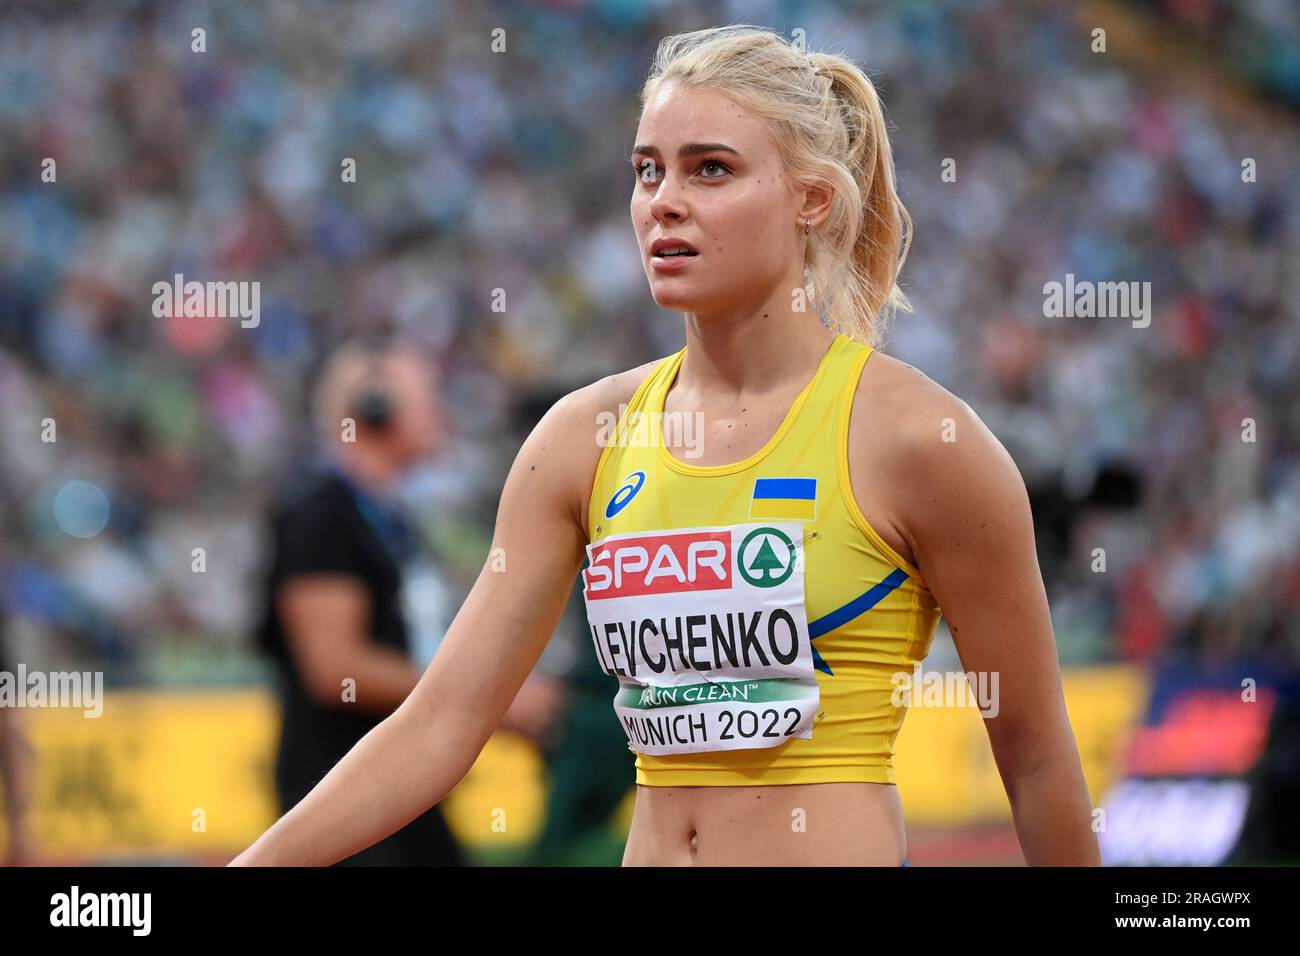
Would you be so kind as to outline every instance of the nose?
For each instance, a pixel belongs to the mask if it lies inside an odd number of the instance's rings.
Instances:
[[[655,190],[650,206],[650,213],[661,225],[667,223],[679,224],[685,220],[688,213],[681,189],[672,175],[666,172]]]

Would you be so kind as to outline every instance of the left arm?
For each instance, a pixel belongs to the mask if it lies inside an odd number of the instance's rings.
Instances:
[[[934,385],[911,392],[913,401],[898,425],[899,454],[892,457],[891,487],[907,494],[900,532],[910,543],[916,566],[941,607],[965,671],[998,675],[997,715],[984,719],[993,754],[1007,793],[1022,850],[1029,865],[1100,865],[1099,846],[1091,825],[1091,804],[1065,702],[1049,608],[1037,558],[1033,525],[1025,483],[1010,455],[967,404]],[[946,442],[945,418],[951,421]]]

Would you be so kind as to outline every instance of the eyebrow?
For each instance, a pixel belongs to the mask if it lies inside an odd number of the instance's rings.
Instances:
[[[738,151],[731,147],[721,143],[686,143],[678,149],[678,156],[683,157],[710,152],[724,152],[737,156],[741,155]],[[647,144],[637,144],[631,152],[635,155],[660,155],[657,147]]]

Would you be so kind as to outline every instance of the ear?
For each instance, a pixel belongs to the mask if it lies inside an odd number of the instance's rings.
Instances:
[[[820,183],[806,189],[804,193],[804,200],[798,215],[798,221],[801,225],[805,219],[811,219],[814,228],[823,221],[828,213],[834,198],[834,191],[830,185],[825,183]]]

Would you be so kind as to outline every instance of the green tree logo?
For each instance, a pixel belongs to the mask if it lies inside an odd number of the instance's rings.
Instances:
[[[796,554],[794,545],[790,538],[776,528],[762,527],[748,533],[738,550],[737,565],[741,576],[753,586],[767,588],[776,586],[787,580],[794,571]],[[756,553],[746,567],[746,559],[751,541],[759,536],[763,536]],[[783,562],[780,555],[783,551],[787,556]]]

